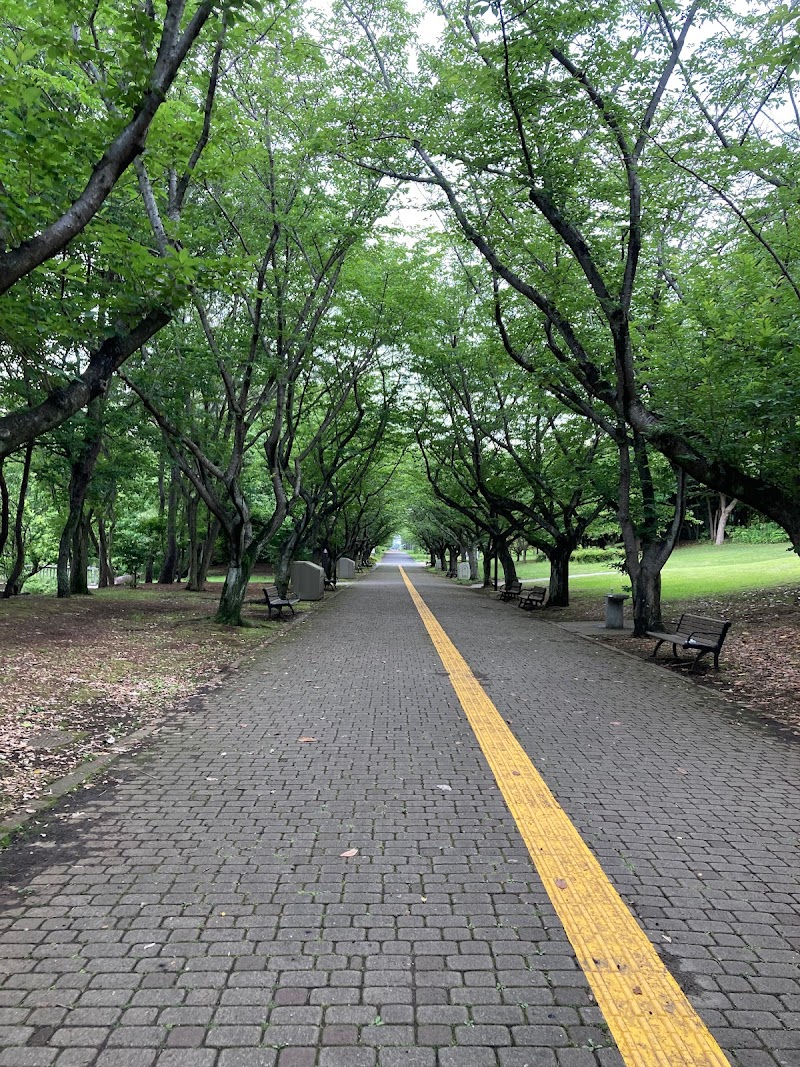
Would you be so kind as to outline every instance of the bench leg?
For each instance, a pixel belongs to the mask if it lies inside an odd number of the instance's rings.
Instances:
[[[695,673],[701,657],[708,653],[708,649],[700,651],[691,665],[689,673]]]
[[[659,648],[664,643],[663,640],[657,640],[656,644],[651,657],[655,659]]]

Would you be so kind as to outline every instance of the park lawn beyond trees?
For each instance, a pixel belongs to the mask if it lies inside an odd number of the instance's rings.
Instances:
[[[676,601],[701,601],[711,596],[720,596],[752,590],[771,590],[781,586],[800,583],[800,561],[789,544],[738,544],[730,542],[720,546],[702,544],[680,547],[673,552],[663,571],[663,596],[667,610]],[[571,600],[580,602],[582,610],[590,600],[597,605],[598,617],[602,615],[601,597],[607,593],[629,591],[626,575],[603,564],[587,562],[573,565],[575,572],[571,579]],[[517,573],[526,585],[547,580],[547,564],[529,562],[517,565]]]

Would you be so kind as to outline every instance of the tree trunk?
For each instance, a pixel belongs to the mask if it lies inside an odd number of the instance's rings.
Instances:
[[[24,538],[24,511],[29,479],[33,447],[33,441],[29,441],[26,447],[14,526],[14,557],[11,568],[6,581],[3,597],[7,599],[18,594],[23,587],[19,577],[23,574],[25,553]]]
[[[483,581],[483,588],[489,588],[492,586],[492,564],[494,556],[491,541],[483,548],[482,559]]]
[[[664,626],[661,615],[661,573],[663,565],[659,558],[653,558],[655,546],[649,546],[643,553],[636,578],[632,585],[633,590],[634,636],[643,636],[650,630],[663,630]]]
[[[175,568],[175,581],[181,582],[188,573],[187,553],[187,549],[185,545],[179,545],[177,560]]]
[[[70,509],[69,515],[60,537],[56,568],[57,586],[57,598],[66,598],[70,596],[70,584],[69,573],[70,553],[75,522],[73,518],[72,509]]]
[[[437,560],[436,553],[434,549],[429,550],[430,562],[431,569],[435,568]]]
[[[144,581],[148,584],[152,584],[154,579],[154,558],[152,552],[150,552],[146,560]]]
[[[84,507],[87,493],[102,445],[103,437],[101,421],[103,400],[94,400],[87,414],[85,435],[78,454],[71,463],[68,497],[68,516],[60,538],[57,565],[57,597],[62,598],[75,594],[89,594],[86,576],[87,554],[87,533],[84,523]],[[82,576],[74,572],[82,568]]]
[[[548,606],[559,607],[567,607],[569,603],[569,568],[571,555],[573,550],[571,544],[556,544],[546,552],[550,566],[550,572],[548,602]]]
[[[453,575],[457,574],[458,556],[458,546],[450,545],[448,551],[449,562],[448,573]]]
[[[158,579],[158,584],[170,584],[174,581],[178,562],[178,551],[176,531],[180,472],[177,464],[173,464],[171,474],[167,508],[167,521],[165,553]]]
[[[8,537],[10,526],[10,497],[8,487],[4,473],[4,467],[5,457],[0,458],[0,556],[3,553]]]
[[[198,507],[199,503],[198,498],[194,493],[190,493],[187,500],[186,509],[186,515],[189,541],[188,552],[189,560],[187,584],[187,591],[200,591],[199,576],[201,547],[199,541],[197,525]]]
[[[216,622],[231,626],[243,626],[247,625],[242,618],[242,609],[254,563],[249,552],[235,554],[236,558],[232,557],[229,563],[223,588],[215,618]]]
[[[468,546],[468,560],[470,568],[470,579],[472,582],[476,582],[478,578],[478,545],[474,542]]]
[[[503,568],[504,580],[505,585],[507,586],[516,581],[517,577],[515,565],[506,540],[498,540],[498,556],[500,564]]]
[[[713,515],[713,519],[712,538],[715,545],[721,546],[724,542],[726,527],[732,513],[738,503],[737,498],[732,498],[728,500],[724,493],[719,493],[719,508]]]
[[[302,529],[294,528],[281,546],[275,568],[274,577],[275,585],[280,597],[285,598],[288,592],[291,574],[291,567],[303,533]]]
[[[69,581],[70,595],[89,595],[88,580],[88,541],[87,520],[81,512],[78,521],[73,531],[71,542],[71,555]]]
[[[203,591],[207,578],[208,572],[213,560],[213,554],[216,541],[220,528],[220,523],[218,519],[210,517],[206,535],[202,548],[200,563],[198,574],[198,586],[199,590]]]
[[[110,554],[110,539],[107,532],[104,516],[98,516],[98,545],[99,567],[99,588],[106,588],[114,586],[115,577]]]
[[[663,629],[661,614],[661,572],[676,544],[685,515],[686,477],[682,469],[674,468],[676,476],[676,488],[673,518],[668,529],[659,536],[655,519],[654,494],[649,478],[648,459],[643,443],[637,441],[637,447],[645,450],[637,453],[637,466],[645,504],[645,514],[652,517],[643,524],[642,534],[637,533],[630,512],[631,490],[630,456],[627,442],[618,443],[620,458],[620,496],[619,519],[625,547],[626,569],[630,579],[634,603],[634,636],[643,637],[648,630]]]

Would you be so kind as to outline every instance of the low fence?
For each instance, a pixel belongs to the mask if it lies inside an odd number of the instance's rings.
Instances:
[[[28,581],[35,582],[46,591],[55,591],[57,584],[57,569],[56,565],[45,565]],[[96,587],[99,582],[99,568],[95,566],[90,566],[87,570],[87,579],[89,587]],[[7,579],[5,574],[0,573],[0,587],[4,587]]]

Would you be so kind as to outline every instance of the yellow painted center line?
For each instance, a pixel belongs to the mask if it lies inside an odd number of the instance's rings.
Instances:
[[[526,845],[542,881],[627,1066],[636,1067],[730,1067],[728,1059],[680,989],[624,902],[467,664],[401,568],[401,574]]]

